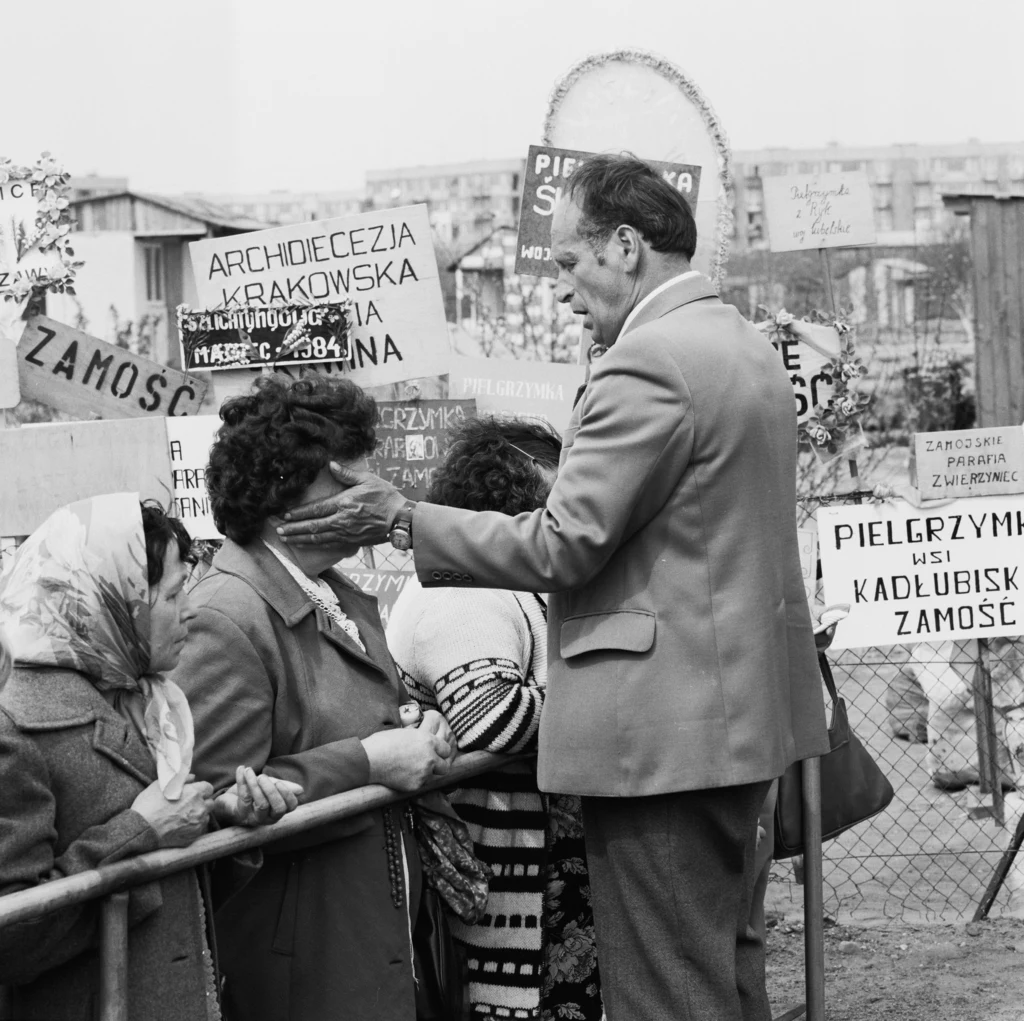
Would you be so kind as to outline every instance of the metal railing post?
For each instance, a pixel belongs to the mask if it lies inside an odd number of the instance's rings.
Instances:
[[[824,933],[822,836],[821,810],[822,798],[820,762],[819,757],[803,760],[802,769],[804,868],[804,907],[805,977],[807,1021],[824,1021]]]
[[[121,891],[110,895],[103,899],[101,908],[99,1021],[129,1021],[128,1010],[128,912],[129,892]]]

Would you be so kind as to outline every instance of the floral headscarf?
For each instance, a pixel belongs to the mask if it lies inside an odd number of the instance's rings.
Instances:
[[[0,580],[0,619],[19,665],[73,669],[87,676],[101,693],[117,689],[140,694],[145,701],[144,734],[156,762],[161,790],[168,799],[177,800],[190,771],[194,741],[192,717],[184,694],[177,685],[158,674],[150,674],[150,594],[144,533],[138,495],[122,493],[91,498],[58,509],[27,539]]]

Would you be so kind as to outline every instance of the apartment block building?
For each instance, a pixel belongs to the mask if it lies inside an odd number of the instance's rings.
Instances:
[[[366,202],[368,208],[375,209],[420,203],[428,205],[431,223],[439,239],[462,250],[489,235],[495,228],[518,223],[525,158],[369,170],[366,175]]]
[[[910,248],[940,240],[953,215],[943,207],[943,193],[987,192],[1024,193],[1024,143],[983,143],[973,140],[964,143],[847,147],[833,144],[821,149],[776,148],[734,151],[734,189],[735,233],[732,246],[734,252],[767,247],[768,241],[764,218],[762,181],[765,177],[799,173],[819,173],[865,170],[872,188],[878,244],[896,248]]]

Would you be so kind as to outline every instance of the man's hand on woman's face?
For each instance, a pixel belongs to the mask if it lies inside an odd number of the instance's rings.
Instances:
[[[357,472],[330,462],[331,475],[347,489],[338,495],[295,508],[284,515],[284,523],[278,527],[278,534],[285,543],[295,546],[337,544],[371,546],[385,541],[391,525],[405,501],[400,491],[384,480],[369,472]]]

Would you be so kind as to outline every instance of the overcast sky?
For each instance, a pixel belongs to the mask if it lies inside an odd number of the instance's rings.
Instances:
[[[0,0],[3,82],[0,105],[0,154],[26,163],[48,148],[74,172],[127,176],[136,189],[172,192],[359,188],[366,169],[520,155],[539,138],[550,90],[559,77],[583,56],[623,48],[645,49],[667,58],[698,84],[717,111],[734,148],[909,142],[1024,141],[1024,0],[643,0],[225,0],[42,0],[38,3]]]

